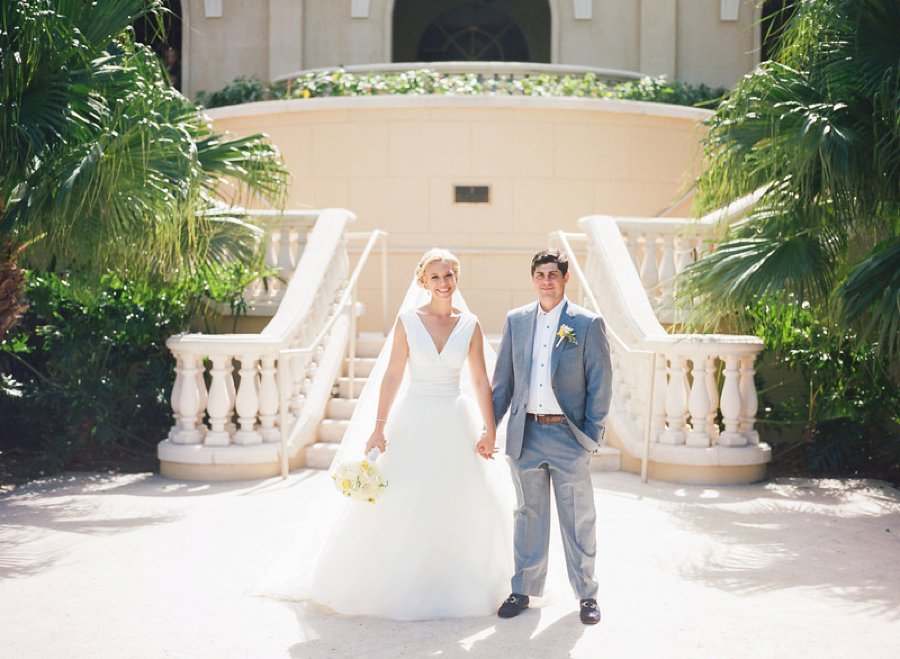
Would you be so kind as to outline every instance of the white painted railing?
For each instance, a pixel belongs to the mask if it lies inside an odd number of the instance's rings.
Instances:
[[[260,334],[184,334],[171,337],[166,343],[176,360],[171,402],[175,422],[168,436],[157,448],[162,462],[216,465],[278,464],[283,450],[282,428],[292,424],[306,407],[304,393],[314,379],[322,389],[321,380],[331,378],[326,387],[329,392],[338,374],[348,340],[346,322],[343,326],[343,340],[331,342],[330,350],[341,352],[326,373],[316,378],[316,368],[324,353],[322,346],[339,317],[348,315],[347,305],[342,303],[349,295],[355,302],[355,292],[347,293],[351,278],[347,240],[356,236],[345,229],[356,217],[345,209],[328,209],[313,213],[315,224],[295,265],[295,271],[289,279],[274,316]],[[299,382],[288,402],[289,410],[280,399],[278,377],[286,372],[278,360],[281,351],[312,346]],[[364,263],[361,258],[353,282]]]
[[[714,248],[715,241],[724,227],[740,220],[754,207],[761,197],[763,190],[761,189],[699,219],[659,217],[613,217],[625,241],[632,262],[636,267],[653,308],[662,322],[671,323],[680,321],[679,313],[674,304],[677,278],[687,265],[695,261]]]
[[[574,258],[573,241],[586,242],[587,259],[583,269],[575,258],[572,269],[580,284],[582,303],[602,314],[609,329],[613,365],[614,393],[609,425],[614,435],[633,458],[650,462],[701,467],[761,465],[769,461],[770,452],[755,430],[757,395],[754,379],[754,362],[764,345],[758,337],[705,334],[668,334],[658,320],[621,231],[612,216],[589,216],[578,221],[585,234],[554,233],[550,235]]]

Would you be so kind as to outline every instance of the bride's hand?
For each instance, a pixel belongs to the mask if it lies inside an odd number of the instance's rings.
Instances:
[[[494,455],[498,450],[495,446],[496,437],[488,437],[487,432],[484,432],[476,445],[476,450],[479,455],[485,459],[490,460],[494,460]]]
[[[364,454],[368,455],[372,448],[378,448],[382,453],[386,453],[386,443],[384,433],[381,431],[376,430],[372,434],[367,442],[364,450]]]

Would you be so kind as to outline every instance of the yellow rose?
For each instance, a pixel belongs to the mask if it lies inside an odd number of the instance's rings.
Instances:
[[[345,490],[351,489],[352,483],[349,479],[344,479],[342,482],[342,488]]]
[[[360,467],[361,471],[366,472],[370,471],[370,466],[368,462],[364,460],[362,461],[361,462]]]

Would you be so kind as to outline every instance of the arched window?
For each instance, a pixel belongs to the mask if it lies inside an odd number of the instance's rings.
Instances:
[[[149,45],[160,58],[168,72],[173,85],[177,90],[182,91],[182,8],[180,0],[165,0],[163,4],[167,11],[163,16],[163,33],[159,34],[155,25],[144,19],[137,21],[134,26],[137,41]]]
[[[416,0],[397,0],[394,7],[393,20],[393,61],[505,61],[550,62],[550,10],[547,0],[438,0],[431,2]]]
[[[767,0],[763,3],[760,27],[760,61],[770,60],[777,48],[784,26],[789,21],[795,10],[796,0]]]

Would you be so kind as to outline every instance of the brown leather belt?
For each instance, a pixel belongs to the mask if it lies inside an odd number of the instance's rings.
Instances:
[[[566,419],[565,415],[537,414],[531,413],[527,413],[526,416],[540,424],[562,423]]]

